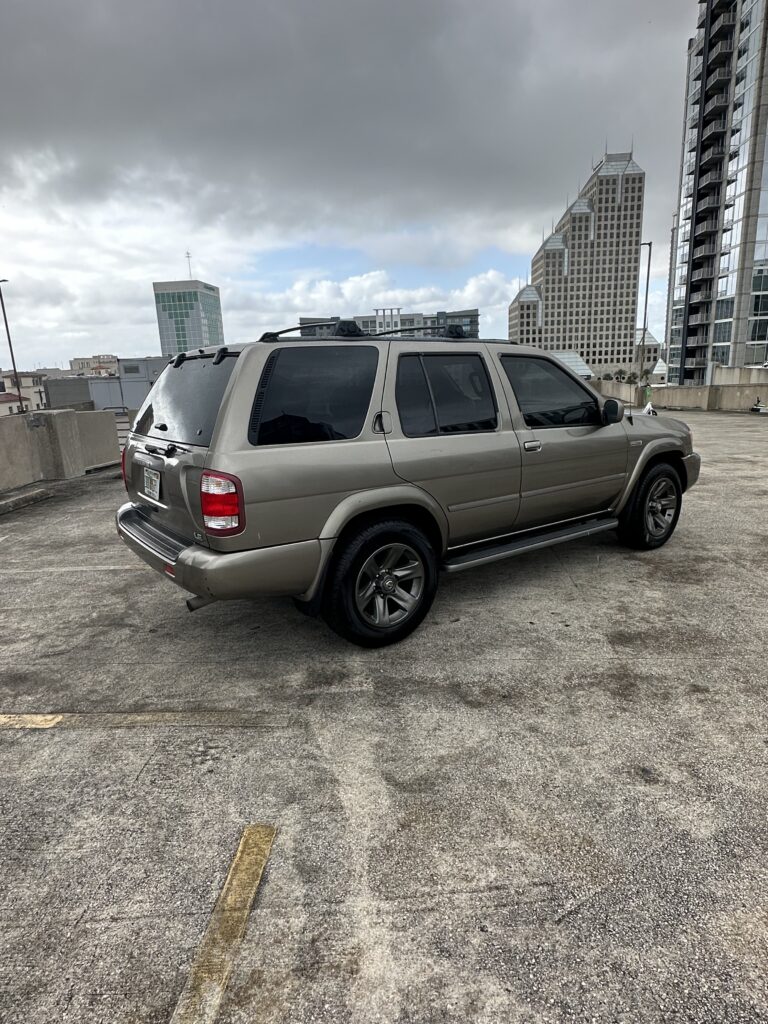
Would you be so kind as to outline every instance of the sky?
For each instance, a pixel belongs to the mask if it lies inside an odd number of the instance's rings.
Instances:
[[[604,151],[632,151],[647,175],[643,239],[654,242],[648,322],[656,337],[663,337],[670,232],[680,155],[686,43],[695,30],[697,4],[691,0],[283,0],[276,4],[249,0],[119,0],[4,0],[0,25],[0,274],[19,368],[65,364],[72,357],[107,352],[125,356],[160,353],[151,281],[186,278],[188,249],[194,276],[220,286],[226,341],[255,340],[263,330],[291,325],[299,315],[354,315],[391,305],[421,312],[479,306],[483,336],[506,337],[506,307],[529,271],[531,256]],[[11,364],[0,336],[0,366]]]

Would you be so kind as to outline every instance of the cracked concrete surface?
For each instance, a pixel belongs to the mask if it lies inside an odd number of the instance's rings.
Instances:
[[[686,413],[704,461],[700,484],[687,496],[676,536],[658,553],[630,553],[609,534],[443,579],[435,608],[419,632],[396,648],[368,652],[349,646],[283,601],[240,602],[187,613],[182,593],[132,558],[115,537],[112,516],[123,490],[109,475],[75,484],[46,502],[2,517],[0,716],[63,715],[51,728],[0,727],[0,1019],[5,1024],[169,1021],[246,823],[267,822],[279,830],[221,1008],[220,1022],[557,1022],[768,1021],[768,887],[766,649],[768,594],[768,420],[757,417]]]

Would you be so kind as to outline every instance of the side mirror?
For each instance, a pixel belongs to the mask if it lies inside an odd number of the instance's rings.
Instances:
[[[602,420],[604,425],[607,425],[620,422],[624,416],[624,406],[622,402],[613,398],[607,398],[603,404],[602,413]]]

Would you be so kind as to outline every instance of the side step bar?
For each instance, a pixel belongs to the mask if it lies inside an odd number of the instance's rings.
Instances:
[[[591,535],[616,529],[618,525],[618,518],[599,519],[526,537],[521,537],[499,544],[486,545],[471,552],[462,553],[446,559],[442,567],[446,572],[456,572],[508,558],[575,539],[587,537]]]

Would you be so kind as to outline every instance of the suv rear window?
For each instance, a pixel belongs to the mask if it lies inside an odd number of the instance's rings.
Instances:
[[[361,433],[370,404],[378,362],[378,350],[373,346],[330,345],[324,346],[281,348],[271,354],[264,369],[252,410],[248,435],[251,445],[265,445],[314,443],[355,438]]]
[[[176,367],[171,364],[165,368],[151,389],[136,417],[134,432],[170,441],[202,446],[209,446],[223,396],[236,362],[236,357],[233,353],[215,365],[213,358],[189,358]]]

